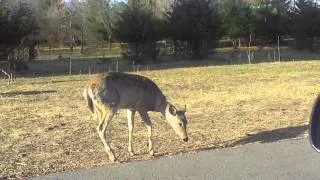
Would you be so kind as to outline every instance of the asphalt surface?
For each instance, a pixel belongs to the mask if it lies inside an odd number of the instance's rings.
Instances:
[[[60,173],[34,178],[35,179],[48,179],[52,180],[61,179],[100,179],[107,180],[120,179],[137,180],[144,179],[148,180],[155,179],[167,180],[172,179],[226,179],[230,180],[241,179],[246,180],[255,179],[285,179],[292,180],[296,179],[311,180],[320,179],[320,154],[311,148],[309,141],[306,138],[301,140],[288,140],[270,143],[260,144],[250,144],[235,148],[230,148],[183,154],[170,157],[165,157],[153,160],[134,162],[123,164],[110,165],[103,167],[64,173]]]

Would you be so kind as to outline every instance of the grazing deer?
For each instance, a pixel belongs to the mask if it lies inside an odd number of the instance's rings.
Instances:
[[[13,81],[14,68],[14,64],[9,61],[0,61],[0,72],[2,72],[7,78],[8,76],[8,85],[10,85],[10,82]]]
[[[175,107],[166,100],[166,98],[156,84],[148,78],[141,76],[114,72],[112,73],[108,73],[100,74],[90,82],[83,92],[83,94],[93,115],[99,120],[99,124],[97,128],[98,133],[105,147],[105,149],[109,157],[110,161],[114,162],[115,158],[114,154],[107,140],[107,135],[106,131],[110,121],[111,121],[115,114],[120,109],[127,109],[128,129],[129,134],[128,149],[130,155],[134,155],[132,144],[132,135],[134,127],[134,116],[137,111],[139,113],[148,130],[148,134],[149,144],[148,148],[150,155],[154,155],[152,136],[152,128],[150,119],[147,112],[152,111],[161,112],[176,133],[186,142],[188,141],[188,137],[186,129],[187,124],[187,120],[185,116],[185,110],[178,111]]]

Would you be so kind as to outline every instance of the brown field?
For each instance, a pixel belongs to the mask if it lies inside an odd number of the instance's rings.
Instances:
[[[190,139],[188,143],[183,143],[158,113],[151,113],[151,117],[154,127],[154,134],[156,158],[177,153],[235,146],[257,142],[270,142],[285,139],[305,137],[311,109],[313,101],[320,90],[320,61],[302,62],[272,63],[266,63],[251,65],[239,65],[195,67],[153,71],[142,71],[138,73],[149,77],[155,81],[167,96],[169,100],[179,107],[187,104],[188,129]],[[6,86],[6,81],[0,79],[0,177],[10,177],[15,178],[41,175],[51,173],[104,165],[109,163],[101,141],[96,132],[96,127],[98,123],[92,120],[87,105],[82,96],[82,88],[89,75],[75,75],[71,76],[54,76],[31,78],[19,78],[10,86]],[[125,117],[125,111],[120,111],[119,115],[113,119],[110,129],[111,144],[115,151],[117,158],[122,162],[151,159],[147,151],[147,132],[137,115],[133,141],[134,150],[138,155],[131,158],[127,152],[127,121]]]

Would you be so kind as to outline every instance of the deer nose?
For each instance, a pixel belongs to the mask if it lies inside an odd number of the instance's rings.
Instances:
[[[188,140],[188,137],[187,137],[182,140],[185,142],[189,141]]]

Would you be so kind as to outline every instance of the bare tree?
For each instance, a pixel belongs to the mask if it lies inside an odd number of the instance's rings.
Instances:
[[[5,60],[14,61],[18,60],[17,55],[19,50],[23,50],[26,46],[24,42],[28,36],[33,35],[37,32],[38,28],[37,21],[36,23],[35,13],[30,2],[26,1],[11,1],[5,0],[1,1],[0,8],[0,22],[1,26],[0,31],[0,54]]]
[[[59,0],[53,1],[49,1],[43,0],[45,1],[39,1],[40,5],[39,6],[38,18],[40,28],[40,32],[41,40],[46,43],[50,46],[59,46],[63,44],[63,40],[65,36],[67,22],[66,21],[66,15],[65,11],[66,9],[64,4],[63,1]]]
[[[111,47],[111,39],[113,34],[112,29],[114,25],[113,18],[113,14],[111,4],[111,0],[99,0],[99,15],[102,23],[104,27],[107,31],[108,35],[108,48],[110,53]]]
[[[95,5],[97,6],[99,18],[101,22],[102,26],[102,28],[106,30],[107,31],[102,31],[107,33],[106,34],[108,38],[108,48],[110,52],[111,50],[111,44],[114,34],[113,30],[118,17],[117,15],[121,10],[121,5],[123,5],[119,2],[114,0],[96,0],[96,4]]]
[[[69,36],[71,36],[71,37],[79,40],[81,44],[81,52],[83,55],[84,51],[84,46],[86,42],[87,37],[86,39],[88,28],[88,19],[87,21],[88,13],[88,1],[84,0],[83,1],[72,0],[69,4]]]
[[[251,45],[252,39],[252,35],[250,32],[249,39],[248,47],[247,54],[249,64],[251,64],[252,56],[253,55],[251,51]]]

